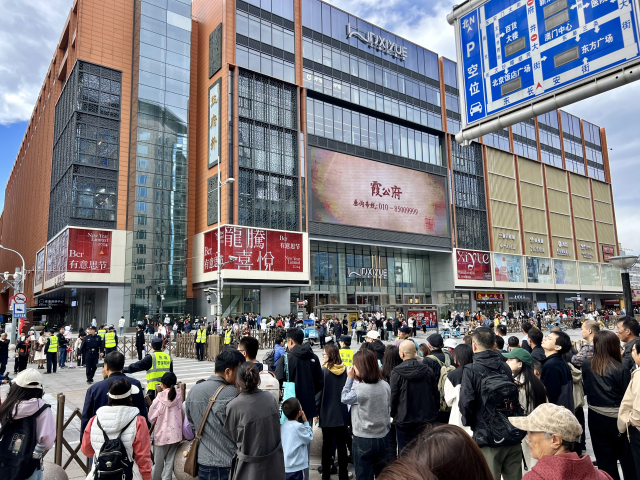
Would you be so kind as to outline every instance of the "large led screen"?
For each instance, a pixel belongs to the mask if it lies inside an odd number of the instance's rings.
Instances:
[[[446,185],[447,178],[322,149],[311,147],[308,160],[310,169],[312,216],[313,221],[345,225],[349,225],[437,236],[449,236],[448,225]]]

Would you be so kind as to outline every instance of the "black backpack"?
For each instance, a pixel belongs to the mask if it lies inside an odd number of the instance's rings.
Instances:
[[[37,427],[37,418],[46,408],[50,408],[50,404],[45,404],[34,414],[17,420],[13,420],[8,422],[0,428],[0,467],[3,478],[14,479],[20,479],[29,478],[40,465],[41,458],[33,458],[34,451],[38,442]]]
[[[97,457],[95,459],[96,464],[93,478],[96,480],[132,480],[133,476],[133,460],[129,459],[126,449],[121,439],[122,434],[137,417],[136,416],[122,429],[116,438],[110,440],[100,424],[98,418],[96,418],[97,427],[102,431],[104,438],[104,442]]]
[[[519,395],[518,388],[512,380],[505,374],[487,369],[485,373],[481,372],[478,368],[474,368],[473,364],[468,367],[481,377],[480,386],[480,395],[483,408],[481,414],[486,429],[481,426],[475,430],[473,437],[478,446],[501,447],[512,446],[520,444],[526,435],[525,431],[518,429],[509,421],[507,417],[523,416],[524,412],[519,402]]]
[[[265,353],[262,359],[262,363],[266,365],[271,368],[273,368],[274,364],[275,348],[273,348]]]

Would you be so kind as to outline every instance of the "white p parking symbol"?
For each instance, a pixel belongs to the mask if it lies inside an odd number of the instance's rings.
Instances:
[[[475,48],[475,42],[471,41],[467,43],[466,47],[467,53],[467,55],[468,59],[471,55],[471,53]]]

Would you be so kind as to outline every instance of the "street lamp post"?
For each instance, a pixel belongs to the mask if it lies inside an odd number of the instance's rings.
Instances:
[[[624,255],[622,256],[618,256],[610,257],[609,262],[616,267],[621,269],[621,275],[623,290],[623,294],[626,314],[633,316],[633,304],[629,273],[629,269],[638,262],[638,256],[630,255]]]
[[[163,323],[162,314],[162,310],[164,297],[166,293],[166,289],[164,288],[166,284],[164,283],[160,283],[158,292],[160,297],[159,314],[159,321]]]
[[[221,302],[222,292],[222,284],[221,269],[222,265],[221,244],[221,189],[224,185],[234,183],[235,179],[231,177],[224,182],[221,182],[221,173],[219,170],[217,177],[218,181],[217,202],[217,221],[218,225],[217,240],[217,282],[216,287],[217,295],[217,311],[218,329],[221,325],[221,320],[222,306]]]
[[[12,252],[16,254],[21,258],[22,264],[22,269],[19,273],[17,272],[13,274],[14,280],[13,288],[14,290],[14,294],[20,292],[24,292],[25,263],[23,256],[15,250],[0,245],[0,249],[3,249]],[[15,343],[16,336],[17,332],[17,324],[15,316],[12,315],[12,338],[9,340],[13,343]],[[16,279],[16,273],[18,273],[18,279]],[[5,275],[6,278],[9,275]]]

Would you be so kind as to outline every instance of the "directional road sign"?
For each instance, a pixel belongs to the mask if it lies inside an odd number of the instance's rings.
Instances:
[[[486,121],[576,86],[615,68],[637,62],[639,58],[637,0],[491,0],[487,1],[469,0],[454,9],[447,19],[455,23],[458,54],[458,67],[463,105],[463,128]]]
[[[13,308],[13,317],[16,319],[25,319],[26,317],[26,304],[24,303],[14,303]]]

